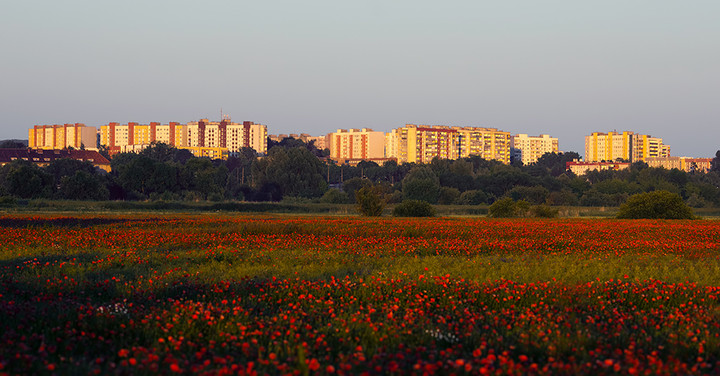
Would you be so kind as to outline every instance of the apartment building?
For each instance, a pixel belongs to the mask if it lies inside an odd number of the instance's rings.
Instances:
[[[218,122],[212,122],[205,118],[201,120],[184,124],[173,122],[164,125],[156,122],[145,125],[132,122],[123,125],[116,123],[110,123],[101,127],[100,136],[100,143],[107,146],[109,153],[114,154],[121,152],[141,150],[154,142],[163,142],[181,149],[188,149],[195,155],[199,157],[222,158],[238,153],[244,147],[249,147],[262,154],[267,153],[267,126],[247,121],[242,123],[232,123],[229,119]]]
[[[670,146],[663,144],[662,138],[658,138],[647,135],[634,134],[632,138],[632,161],[647,161],[648,158],[665,158],[670,156]]]
[[[329,133],[325,138],[325,145],[330,151],[330,158],[337,161],[352,160],[369,160],[385,158],[385,133],[373,131],[367,127],[362,129],[339,129],[333,133]]]
[[[600,133],[602,132],[595,132],[590,135],[585,137],[585,162],[614,161],[620,159],[632,162],[643,161],[651,157],[668,157],[670,153],[670,146],[663,144],[662,139],[646,135],[637,134],[631,131],[625,131],[621,133],[617,132]]]
[[[678,157],[672,157],[668,156],[666,157],[649,157],[644,161],[651,167],[662,167],[666,169],[671,169],[675,168],[687,172],[700,172],[704,173],[710,170],[712,162],[712,158],[700,158]]]
[[[35,149],[43,149],[47,150],[72,148],[77,149],[97,150],[97,129],[94,127],[88,127],[81,123],[74,124],[52,125],[37,125],[29,130],[28,147]]]
[[[525,165],[534,164],[543,155],[547,153],[559,153],[558,143],[558,139],[545,134],[538,136],[529,136],[526,134],[518,134],[512,137],[511,146],[514,159],[519,160]]]
[[[598,170],[614,170],[614,171],[626,169],[630,167],[631,163],[627,162],[603,162],[574,161],[570,162],[566,162],[566,169],[571,171],[575,174],[579,176],[583,175],[589,171]]]
[[[386,135],[385,143],[386,147],[386,156],[396,158],[399,163],[409,162],[422,163],[428,163],[435,157],[446,159],[456,159],[476,155],[486,159],[498,160],[506,164],[510,162],[510,152],[511,140],[510,133],[492,128],[433,126],[408,124],[404,127],[393,130]]]
[[[110,173],[111,168],[109,161],[95,150],[82,150],[76,149],[72,150],[64,149],[55,149],[51,150],[39,148],[34,149],[26,148],[20,149],[0,149],[0,167],[17,160],[23,160],[31,162],[43,168],[56,160],[63,159],[72,159],[90,162],[94,166]]]

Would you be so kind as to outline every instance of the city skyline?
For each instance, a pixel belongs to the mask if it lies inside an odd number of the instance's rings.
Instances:
[[[720,146],[720,136],[711,136],[720,123],[718,101],[720,25],[714,20],[720,4],[702,0],[689,5],[671,1],[605,2],[552,1],[541,4],[520,4],[459,1],[444,3],[399,1],[391,3],[375,1],[352,4],[323,1],[300,4],[290,2],[252,3],[217,1],[199,3],[179,1],[101,3],[73,0],[60,3],[45,1],[4,3],[0,33],[13,36],[0,41],[3,89],[0,99],[0,139],[26,139],[25,131],[35,125],[80,122],[97,127],[110,121],[143,123],[219,117],[221,109],[237,118],[250,119],[267,125],[270,133],[308,133],[320,136],[340,128],[370,128],[385,132],[406,124],[423,124],[498,128],[514,133],[549,134],[560,139],[560,150],[583,153],[584,136],[594,131],[629,130],[661,137],[673,147],[672,155],[712,156]]]

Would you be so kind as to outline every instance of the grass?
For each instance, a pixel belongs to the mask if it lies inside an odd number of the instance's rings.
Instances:
[[[235,201],[213,202],[157,201],[71,201],[38,199],[40,200],[14,200],[9,204],[0,205],[0,213],[69,213],[122,214],[145,213],[167,213],[171,214],[188,213],[265,213],[305,215],[310,214],[353,216],[358,215],[354,204],[334,204],[303,202],[295,200],[291,200],[280,202],[241,202]],[[589,207],[569,206],[567,207],[558,207],[560,216],[570,218],[582,217],[613,218],[617,213],[617,207]],[[467,205],[434,205],[438,216],[445,217],[453,216],[460,217],[483,217],[487,215],[488,205],[471,206]],[[720,209],[714,208],[703,208],[694,210],[698,216],[706,218],[720,218]],[[387,205],[384,211],[384,216],[390,216],[395,205]]]

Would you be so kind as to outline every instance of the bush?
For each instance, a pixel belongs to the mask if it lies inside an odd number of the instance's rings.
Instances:
[[[14,197],[10,196],[0,196],[0,206],[5,207],[11,207],[16,205],[17,201]]]
[[[458,200],[460,196],[460,192],[457,188],[447,187],[441,187],[437,203],[443,205],[450,205],[455,204]]]
[[[489,197],[483,191],[477,190],[471,190],[464,192],[460,195],[459,200],[460,205],[479,205],[487,203]]]
[[[386,194],[385,197],[387,203],[391,203],[393,204],[397,203],[401,203],[403,198],[403,195],[401,191],[394,191],[394,192]]]
[[[320,202],[334,204],[343,204],[351,202],[347,193],[334,188],[327,190],[320,200]]]
[[[654,191],[652,192],[642,193],[631,196],[620,208],[617,218],[628,219],[639,219],[643,218],[650,219],[693,219],[694,217],[692,210],[682,199],[678,194],[667,191]]]
[[[380,187],[376,186],[367,186],[355,191],[356,205],[358,212],[364,216],[381,216],[386,204],[382,192],[380,192]]]
[[[488,217],[498,218],[519,217],[526,216],[530,207],[529,203],[523,200],[515,201],[511,197],[506,197],[494,202],[488,209]]]
[[[398,217],[434,217],[436,213],[435,209],[432,205],[425,201],[415,200],[406,200],[396,206],[393,211],[393,216]]]
[[[543,205],[537,205],[530,208],[530,212],[533,217],[544,218],[557,218],[559,214],[559,209],[551,207],[547,205],[541,204]]]

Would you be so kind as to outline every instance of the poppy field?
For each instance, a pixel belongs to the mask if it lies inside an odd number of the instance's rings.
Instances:
[[[0,375],[37,374],[367,375],[604,374],[720,374],[720,221],[633,221],[598,219],[420,219],[243,215],[175,215],[0,216]]]

